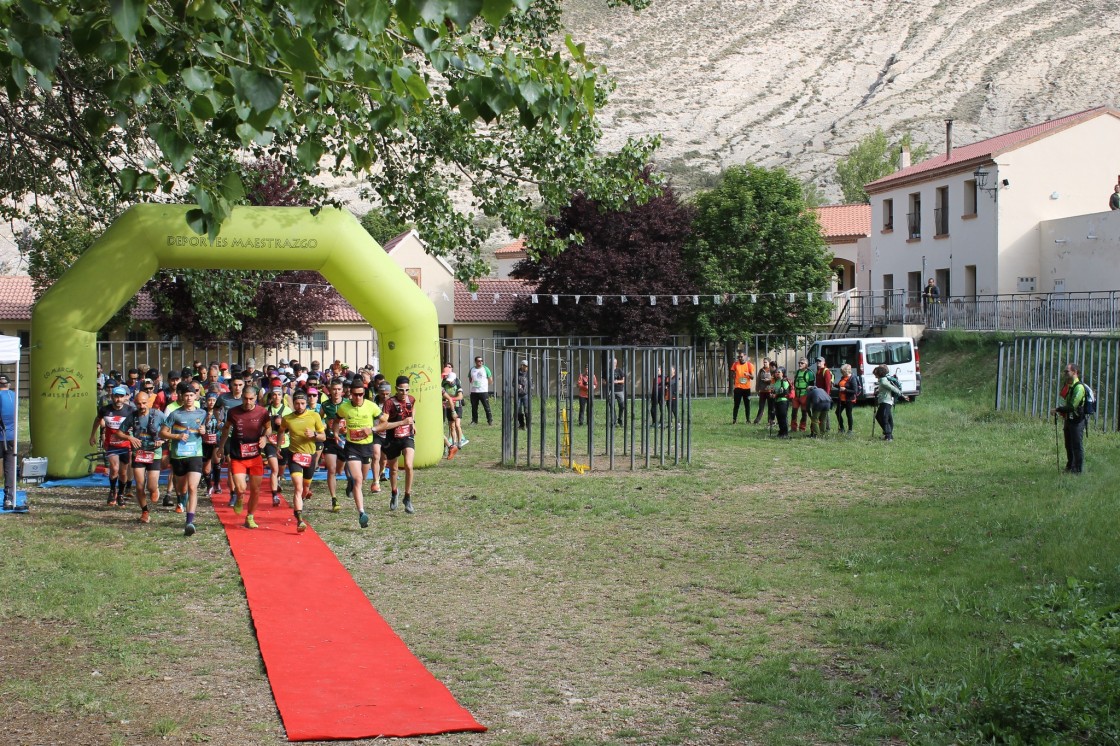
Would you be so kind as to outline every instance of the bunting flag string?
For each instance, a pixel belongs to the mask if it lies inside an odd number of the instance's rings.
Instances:
[[[724,293],[711,295],[647,294],[594,294],[595,306],[601,306],[612,301],[627,304],[638,298],[648,297],[650,307],[664,303],[674,306],[684,305],[691,301],[691,305],[698,306],[709,299],[714,306],[728,303],[747,302],[755,304],[763,300],[784,300],[790,303],[801,301],[808,303],[824,301],[830,303],[834,301],[835,293],[828,291],[786,292],[753,293]],[[259,285],[275,285],[282,289],[286,286],[297,289],[300,295],[304,295],[310,290],[333,289],[330,283],[287,282],[272,280],[262,280]],[[514,300],[527,297],[532,304],[540,303],[540,294],[523,291],[507,292],[484,292],[493,305],[506,300]],[[588,294],[549,293],[545,296],[555,306],[570,299],[575,305],[579,305],[583,298],[593,297]],[[480,301],[480,290],[468,291],[470,301]],[[445,290],[440,293],[444,301],[452,300]],[[177,277],[173,275],[171,279],[173,283],[177,282]]]

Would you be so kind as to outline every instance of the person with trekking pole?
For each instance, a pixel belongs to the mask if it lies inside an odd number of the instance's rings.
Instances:
[[[883,441],[893,441],[893,406],[898,396],[905,401],[909,401],[908,397],[903,394],[900,387],[889,378],[889,369],[884,365],[879,365],[874,369],[873,374],[878,381],[878,385],[876,397],[877,405],[875,417],[883,433]]]
[[[1052,415],[1064,417],[1064,438],[1067,461],[1064,471],[1073,474],[1079,474],[1083,472],[1084,452],[1083,439],[1087,424],[1087,417],[1085,413],[1086,387],[1080,380],[1080,369],[1077,364],[1069,363],[1065,366],[1064,374],[1066,386],[1063,404],[1050,410]]]

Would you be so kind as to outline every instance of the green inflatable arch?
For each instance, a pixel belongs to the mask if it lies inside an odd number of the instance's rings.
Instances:
[[[32,317],[30,423],[33,455],[48,458],[48,472],[55,477],[84,476],[87,472],[88,437],[96,411],[96,333],[160,268],[296,270],[318,270],[378,332],[381,370],[391,380],[401,374],[411,377],[411,390],[417,401],[416,465],[429,467],[442,457],[442,409],[438,372],[439,358],[437,316],[434,305],[402,269],[396,265],[348,211],[326,208],[313,216],[308,208],[236,207],[213,242],[188,230],[185,216],[191,205],[137,205],[126,211],[36,303]]]

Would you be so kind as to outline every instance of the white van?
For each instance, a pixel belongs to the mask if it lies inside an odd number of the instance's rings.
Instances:
[[[854,375],[861,375],[863,383],[862,401],[874,401],[877,382],[871,372],[879,365],[884,365],[899,379],[903,392],[913,400],[921,393],[920,354],[917,346],[910,337],[888,337],[884,338],[851,338],[822,340],[813,345],[808,356],[812,367],[817,357],[823,357],[833,374],[834,382],[841,380],[840,366],[845,363],[850,364]],[[834,387],[833,392],[834,399],[839,395]]]

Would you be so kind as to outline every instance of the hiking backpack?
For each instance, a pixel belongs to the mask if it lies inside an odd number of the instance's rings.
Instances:
[[[1098,404],[1096,395],[1093,389],[1082,381],[1078,381],[1085,391],[1085,396],[1080,406],[1081,412],[1081,416],[1091,416],[1097,413]]]

